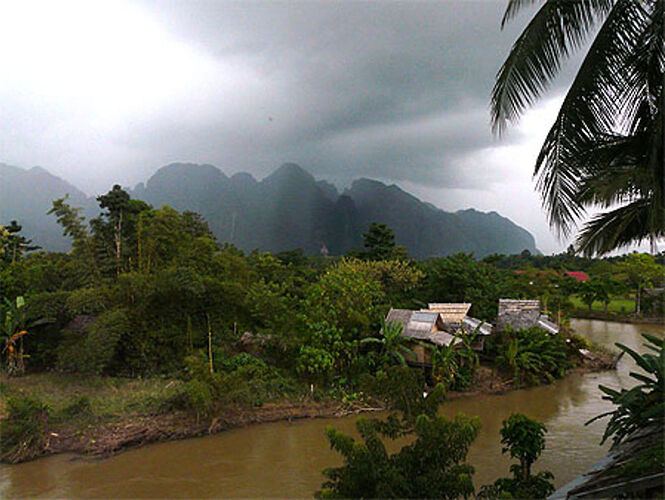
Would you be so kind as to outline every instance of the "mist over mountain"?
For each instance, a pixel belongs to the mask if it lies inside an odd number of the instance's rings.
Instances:
[[[530,233],[496,212],[484,213],[472,209],[449,213],[423,202],[396,186],[369,179],[358,179],[341,194],[333,184],[317,179],[296,164],[284,164],[259,182],[251,174],[239,173],[229,177],[213,165],[174,163],[161,168],[145,183],[128,190],[133,198],[141,199],[155,206],[169,205],[178,210],[190,210],[202,213],[219,241],[232,243],[245,251],[259,249],[274,252],[302,248],[307,254],[318,254],[325,247],[331,255],[337,255],[362,246],[362,235],[372,222],[386,223],[395,231],[397,243],[405,246],[411,255],[417,258],[447,255],[458,252],[472,252],[479,257],[494,253],[518,253],[525,249],[536,253],[535,241]],[[83,207],[86,215],[95,215],[96,202],[70,184],[38,167],[27,170],[0,164],[0,223],[6,224],[14,218],[23,224],[25,234],[46,249],[61,250],[69,247],[53,217],[46,215],[53,199],[69,194],[71,205]]]
[[[17,220],[23,227],[22,233],[32,239],[37,244],[46,249],[58,251],[64,251],[70,248],[70,242],[62,236],[62,228],[58,225],[54,216],[50,216],[46,213],[51,209],[53,200],[69,195],[69,204],[83,208],[83,215],[95,214],[97,205],[94,198],[90,198],[84,193],[64,180],[51,174],[46,170],[40,167],[34,167],[28,170],[0,163],[0,224],[5,225],[12,220]]]

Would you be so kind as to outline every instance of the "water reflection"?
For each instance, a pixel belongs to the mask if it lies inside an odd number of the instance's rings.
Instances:
[[[339,464],[339,456],[330,450],[322,430],[329,424],[351,434],[355,431],[354,418],[327,419],[274,423],[234,430],[208,437],[154,445],[121,454],[106,460],[73,459],[67,456],[55,456],[16,466],[3,466],[0,470],[0,498],[32,497],[141,497],[145,498],[238,497],[310,497],[322,482],[321,469]],[[475,485],[485,484],[508,473],[509,460],[500,453],[499,431],[502,420],[517,411],[544,422],[549,430],[546,449],[538,465],[555,473],[557,486],[563,484],[600,458],[605,450],[598,446],[606,422],[598,422],[585,427],[583,423],[610,407],[601,399],[598,384],[616,387],[630,384],[629,371],[635,368],[630,358],[624,357],[615,372],[580,375],[573,374],[552,385],[513,392],[505,395],[475,397],[447,402],[441,411],[450,417],[458,412],[480,416],[483,427],[469,454],[469,460],[476,468]],[[585,336],[602,345],[611,346],[618,341],[635,348],[641,346],[640,332],[663,333],[663,327],[628,325],[595,321],[573,320],[573,327]],[[392,448],[396,449],[403,443],[395,443]]]

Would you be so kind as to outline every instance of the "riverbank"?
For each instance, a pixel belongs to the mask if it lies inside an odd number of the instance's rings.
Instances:
[[[659,317],[649,317],[634,315],[630,315],[592,310],[591,311],[583,309],[576,309],[571,312],[571,318],[578,319],[585,319],[605,321],[632,324],[661,325],[665,325],[665,318]]]
[[[162,379],[125,379],[105,377],[80,377],[73,375],[46,373],[1,380],[0,417],[6,418],[8,397],[26,396],[42,402],[49,408],[44,413],[40,434],[27,445],[4,457],[4,461],[12,463],[27,461],[50,454],[71,453],[104,457],[129,449],[152,443],[196,437],[254,424],[302,419],[341,417],[365,412],[386,410],[378,401],[341,402],[331,399],[316,401],[310,398],[293,401],[268,402],[258,407],[227,406],[215,413],[214,417],[203,418],[193,413],[169,408],[169,402],[180,389],[181,381]],[[475,374],[471,390],[462,392],[449,391],[448,400],[455,400],[482,395],[501,394],[518,389],[513,380],[490,366],[480,366]],[[582,373],[602,370],[610,368],[614,360],[601,356],[583,360],[572,372]]]

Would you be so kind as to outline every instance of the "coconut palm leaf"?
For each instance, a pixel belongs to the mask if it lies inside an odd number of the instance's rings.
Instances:
[[[627,205],[623,212],[601,214],[588,223],[578,239],[587,253],[602,253],[619,247],[662,235],[665,230],[665,167],[663,140],[665,133],[665,97],[663,91],[665,68],[665,2],[654,0],[553,0],[545,2],[516,42],[498,74],[492,96],[492,125],[499,134],[508,121],[513,121],[540,96],[559,69],[562,60],[581,44],[597,23],[600,27],[566,96],[556,119],[538,155],[534,176],[551,226],[566,237],[591,210]],[[504,16],[504,24],[522,8],[534,2],[528,0],[511,0]],[[620,215],[636,217],[638,205],[643,223],[636,229],[625,224]],[[623,227],[623,234],[616,233]]]
[[[507,121],[514,121],[530,105],[539,97],[559,71],[562,60],[568,57],[572,50],[579,48],[594,25],[598,17],[608,11],[612,4],[613,0],[547,0],[535,15],[527,27],[514,44],[507,59],[499,70],[491,98],[492,120],[493,129],[500,133],[505,127]],[[509,3],[502,22],[502,27],[523,7],[534,2],[527,0],[514,0]]]
[[[602,254],[617,249],[623,248],[642,241],[654,235],[658,237],[665,235],[665,231],[652,228],[650,221],[652,214],[652,210],[657,209],[647,200],[639,200],[616,209],[596,215],[584,225],[576,240],[577,247],[584,255]]]

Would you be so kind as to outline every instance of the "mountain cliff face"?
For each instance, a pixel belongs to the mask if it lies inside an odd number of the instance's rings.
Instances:
[[[145,183],[130,191],[132,197],[141,199],[155,206],[169,205],[178,210],[193,210],[204,216],[219,241],[232,243],[245,251],[258,249],[276,252],[299,248],[310,254],[318,254],[324,245],[333,256],[362,246],[362,235],[373,221],[385,223],[395,230],[397,243],[405,246],[411,255],[417,258],[447,255],[457,252],[472,252],[479,257],[493,253],[518,253],[525,249],[536,252],[534,239],[530,233],[494,212],[488,214],[472,210],[449,213],[421,201],[394,185],[388,186],[375,180],[359,179],[341,195],[332,184],[318,180],[296,164],[284,164],[260,182],[245,172],[228,177],[214,166],[176,163],[161,168]],[[0,224],[15,218],[24,225],[26,234],[46,248],[62,250],[66,244],[53,217],[45,215],[53,199],[69,194],[73,205],[85,207],[86,213],[94,213],[94,200],[60,179],[41,169],[24,170],[0,165]]]
[[[23,227],[22,233],[33,240],[33,242],[47,249],[61,251],[67,250],[70,246],[69,242],[62,236],[62,228],[58,225],[54,216],[50,216],[46,213],[51,209],[53,200],[69,195],[69,203],[73,206],[82,207],[87,214],[94,209],[95,204],[93,199],[88,198],[84,193],[62,179],[51,174],[41,167],[35,167],[27,170],[0,163],[0,224],[5,225],[12,220],[17,220]]]

